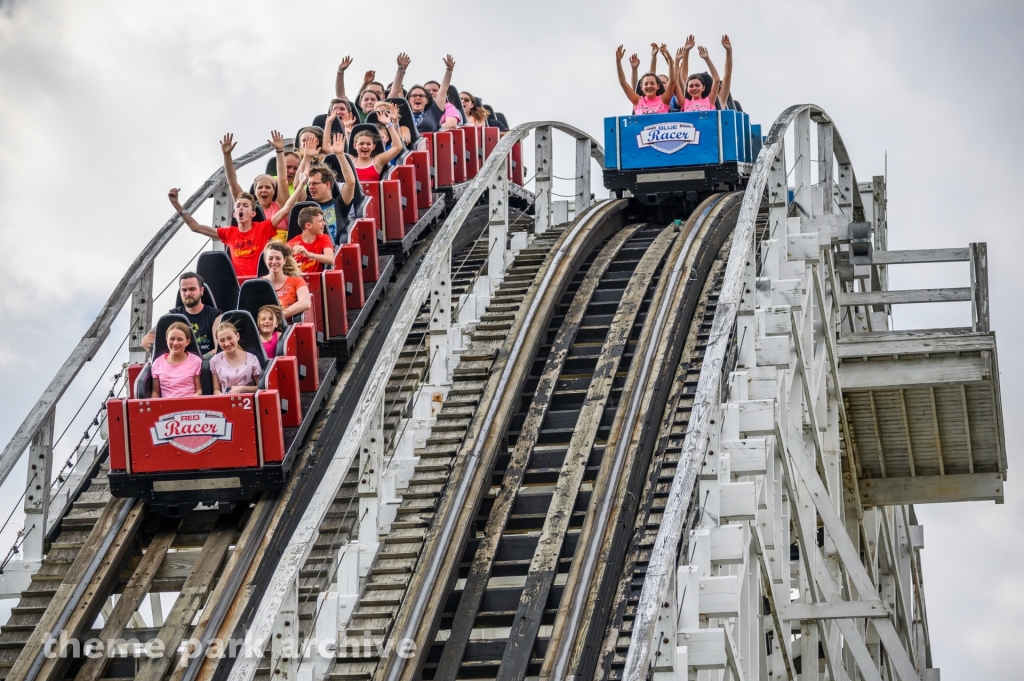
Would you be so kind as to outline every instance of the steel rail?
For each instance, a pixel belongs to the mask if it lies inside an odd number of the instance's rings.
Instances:
[[[280,556],[273,576],[264,591],[253,619],[254,623],[245,636],[246,650],[263,650],[269,642],[274,621],[289,587],[293,583],[312,548],[318,529],[368,430],[378,405],[384,397],[387,382],[422,303],[430,293],[432,281],[439,273],[459,228],[509,157],[514,145],[524,139],[529,132],[539,127],[552,127],[580,140],[591,140],[591,156],[603,165],[604,151],[600,144],[586,132],[557,121],[539,121],[518,125],[502,138],[438,231],[426,253],[397,313],[377,360],[375,369],[364,385],[356,411],[319,485]],[[255,656],[242,656],[236,659],[228,678],[232,681],[250,681],[255,675],[259,659]]]
[[[541,676],[545,677],[550,664],[551,679],[565,679],[574,652],[578,629],[588,608],[593,606],[594,578],[610,542],[607,536],[612,509],[623,500],[614,491],[620,489],[626,461],[637,442],[635,431],[641,424],[641,415],[653,408],[659,416],[664,404],[653,404],[648,385],[658,381],[654,367],[666,359],[664,347],[673,331],[682,332],[678,325],[680,315],[685,314],[683,301],[690,291],[696,300],[704,283],[703,279],[691,280],[688,273],[697,271],[699,253],[706,248],[717,252],[720,247],[710,238],[718,217],[730,206],[729,195],[723,194],[709,200],[690,230],[677,254],[656,310],[645,318],[645,327],[653,323],[642,356],[639,374],[623,415],[607,481],[606,492],[592,505],[580,539],[584,554],[577,573],[573,568],[566,583],[566,591],[572,590],[568,610],[560,609],[554,630],[560,633],[559,640],[550,640]],[[681,347],[686,338],[683,334],[678,340]],[[693,320],[686,322],[687,329]]]
[[[0,486],[4,482],[47,418],[87,361],[93,357],[105,341],[112,325],[146,271],[152,266],[156,258],[169,243],[184,222],[176,213],[157,232],[129,267],[94,320],[36,402],[0,455]],[[219,189],[224,180],[224,170],[221,166],[182,204],[185,211],[194,212]],[[271,150],[271,145],[265,144],[247,153],[235,160],[235,168],[244,166],[262,157]],[[285,144],[292,144],[293,139],[285,139]]]
[[[690,423],[666,505],[660,529],[653,548],[634,621],[630,646],[622,676],[625,681],[642,681],[647,678],[654,647],[655,630],[661,598],[676,567],[677,554],[688,506],[709,432],[711,414],[720,391],[728,347],[733,336],[744,286],[746,264],[753,253],[756,222],[772,164],[784,147],[784,134],[799,115],[806,112],[818,123],[833,123],[824,110],[812,103],[790,106],[773,123],[752,170],[740,210],[717,307],[692,408]],[[847,150],[837,129],[833,126],[833,148],[837,163],[852,165]],[[853,197],[855,207],[860,201],[856,190]],[[858,187],[854,175],[851,186]]]

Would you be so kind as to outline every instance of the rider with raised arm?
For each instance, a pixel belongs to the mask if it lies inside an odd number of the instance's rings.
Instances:
[[[633,105],[633,115],[659,114],[668,112],[672,94],[671,89],[665,89],[655,72],[644,74],[639,81],[640,90],[642,94],[638,94],[630,85],[627,80],[623,69],[622,60],[625,54],[624,46],[620,45],[616,52],[616,62],[619,81],[624,93]],[[674,69],[671,58],[666,56],[669,62],[670,80],[674,80]],[[665,52],[667,56],[668,51],[666,46]]]
[[[258,174],[253,183],[257,201],[267,219],[271,218],[280,211],[280,202],[286,201],[290,194],[288,183],[285,176],[279,176],[276,180],[268,174]],[[245,192],[238,182],[232,157],[232,152],[237,145],[233,140],[233,134],[227,133],[221,142],[226,178],[233,200]],[[268,142],[275,150],[278,167],[285,167],[283,135],[274,129]],[[287,223],[283,229],[279,228],[276,240],[287,241]]]
[[[299,197],[299,192],[294,193],[276,214],[268,220],[254,222],[256,199],[250,194],[244,192],[235,198],[234,216],[238,224],[225,227],[215,228],[198,223],[191,214],[184,211],[179,201],[179,189],[173,188],[167,194],[172,205],[191,231],[213,238],[220,239],[229,249],[236,276],[256,276],[259,258],[265,245],[277,235],[277,225],[286,218]],[[298,181],[300,185],[306,180],[300,175]]]
[[[389,148],[375,156],[374,152],[378,138],[376,134],[367,130],[356,132],[353,138],[353,147],[358,155],[354,161],[356,172],[360,182],[370,182],[379,181],[384,168],[405,149],[404,144],[398,129],[398,107],[391,103],[389,113],[389,122],[385,124],[391,144]]]
[[[715,109],[718,96],[720,79],[718,73],[709,56],[707,49],[703,46],[698,47],[699,56],[706,62],[712,78],[712,84],[709,91],[706,90],[704,82],[699,75],[695,74],[688,75],[689,54],[696,42],[692,34],[687,37],[685,44],[677,54],[679,65],[677,72],[679,74],[677,95],[682,111],[702,111]]]

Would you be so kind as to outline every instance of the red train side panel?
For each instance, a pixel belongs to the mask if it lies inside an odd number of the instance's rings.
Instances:
[[[325,329],[325,337],[330,338],[344,338],[348,333],[347,311],[346,300],[346,284],[343,270],[335,269],[324,273]]]
[[[428,151],[414,151],[409,153],[406,159],[406,164],[412,166],[415,171],[415,185],[416,201],[418,209],[428,209],[432,204],[431,165],[430,156]]]
[[[128,435],[131,471],[137,473],[252,467],[259,465],[254,410],[255,394],[137,400],[127,400],[127,412],[131,422]]]

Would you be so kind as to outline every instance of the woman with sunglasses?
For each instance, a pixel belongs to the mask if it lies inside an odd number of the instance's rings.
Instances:
[[[475,97],[467,91],[463,91],[459,94],[463,110],[465,111],[467,118],[467,125],[471,125],[477,127],[487,127],[487,121],[490,114],[482,105],[478,105]]]

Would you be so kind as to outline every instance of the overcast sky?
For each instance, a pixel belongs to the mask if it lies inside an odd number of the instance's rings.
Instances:
[[[1005,505],[982,503],[917,507],[925,529],[924,573],[934,662],[947,678],[1019,679],[1024,665],[1024,492],[1021,461],[1024,338],[1020,299],[1022,239],[1018,176],[1022,151],[1022,5],[1018,2],[811,2],[788,0],[725,3],[522,0],[514,3],[328,2],[49,0],[0,0],[0,240],[7,264],[0,269],[0,316],[0,440],[5,443],[89,324],[131,260],[171,214],[164,194],[173,185],[189,195],[220,164],[219,137],[232,130],[242,152],[263,143],[272,127],[289,135],[327,107],[339,58],[352,54],[351,90],[368,67],[389,83],[399,50],[413,56],[407,84],[441,78],[444,52],[456,57],[455,84],[492,103],[514,123],[538,119],[559,119],[600,135],[602,117],[629,110],[615,79],[614,50],[620,42],[647,59],[651,40],[678,47],[692,31],[722,67],[721,33],[729,32],[735,48],[734,94],[764,130],[787,105],[811,101],[829,111],[851,152],[859,181],[882,173],[888,151],[890,248],[956,247],[976,240],[989,242],[992,320],[998,335],[1010,473]],[[967,269],[932,267],[893,273],[892,287],[967,285]],[[157,287],[162,287],[203,242],[187,233],[176,239],[156,270]],[[961,310],[902,311],[901,325],[947,326],[965,323]],[[84,393],[111,356],[108,349],[83,374]],[[14,502],[8,484],[0,508],[4,518]],[[571,157],[562,155],[555,173],[570,175]],[[0,557],[8,551],[10,532],[0,533]],[[76,425],[61,446],[78,439],[82,427]],[[125,334],[123,325],[111,333],[114,347]],[[71,414],[58,414],[58,433]],[[16,470],[10,481],[19,485],[25,474]],[[247,184],[255,169],[240,173]]]

